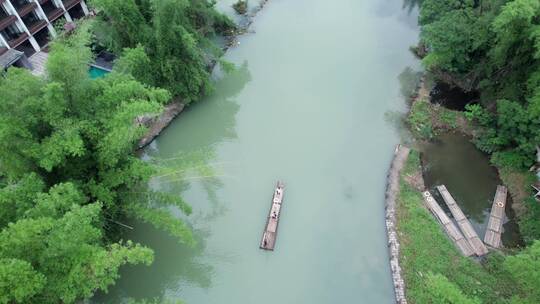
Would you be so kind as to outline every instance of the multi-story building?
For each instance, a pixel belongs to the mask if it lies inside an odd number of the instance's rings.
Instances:
[[[14,53],[19,54],[23,53],[29,57],[43,48],[47,46],[50,37],[56,37],[55,24],[62,24],[84,16],[89,13],[87,6],[84,0],[0,0],[0,62],[3,55],[9,56]]]

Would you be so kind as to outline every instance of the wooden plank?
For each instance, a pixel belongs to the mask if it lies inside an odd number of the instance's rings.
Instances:
[[[470,245],[459,229],[456,226],[448,217],[446,214],[435,200],[427,190],[423,194],[426,205],[435,217],[441,224],[449,237],[454,243],[464,256],[470,256],[474,254],[474,252]]]
[[[454,224],[450,222],[452,224],[450,225],[445,225],[447,231],[450,237],[455,241],[457,241],[461,239],[464,239],[464,237],[459,230]]]
[[[451,222],[451,221],[446,214],[435,201],[434,199],[431,200],[426,202],[428,206],[428,207],[434,214],[439,221],[440,222],[444,225],[445,225]]]
[[[478,236],[468,239],[470,245],[471,243],[473,248],[477,256],[481,256],[485,255],[489,252],[488,250],[482,241]]]
[[[451,212],[465,238],[474,252],[478,256],[482,256],[488,253],[488,250],[482,241],[481,241],[473,227],[462,211],[457,203],[444,185],[439,185],[437,188]]]
[[[478,236],[469,221],[465,221],[463,219],[462,221],[458,221],[458,226],[462,232],[464,234],[465,238],[470,239],[477,237],[479,237]]]
[[[473,250],[470,246],[468,242],[465,238],[464,238],[457,240],[455,243],[460,250],[463,254],[463,255],[468,257],[473,255],[475,254]]]
[[[485,236],[484,237],[484,242],[489,245],[495,248],[498,248],[502,245],[501,238],[503,222],[505,215],[505,211],[507,195],[507,188],[503,186],[499,185],[497,188],[495,196],[492,205],[492,207]]]
[[[273,195],[271,205],[267,219],[266,226],[261,239],[260,248],[267,250],[274,250],[276,240],[281,208],[283,197],[284,184],[278,181],[276,188]]]
[[[491,230],[486,230],[486,232],[484,240],[485,243],[488,244],[493,247],[496,248],[500,247],[501,243],[501,239],[500,234],[497,233]]]
[[[456,221],[461,221],[465,219],[466,219],[466,217],[458,205],[448,205],[449,209],[453,216]]]
[[[502,219],[492,216],[489,219],[487,229],[497,233],[501,233],[502,231]]]

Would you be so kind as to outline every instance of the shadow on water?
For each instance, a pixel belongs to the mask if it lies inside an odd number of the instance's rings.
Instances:
[[[155,190],[176,194],[186,191],[196,182],[207,195],[201,202],[187,202],[198,206],[205,205],[204,211],[186,218],[188,222],[193,223],[202,220],[207,221],[217,217],[226,211],[217,193],[222,186],[220,175],[225,162],[214,162],[216,145],[225,140],[230,140],[237,137],[235,129],[236,122],[235,117],[239,109],[235,98],[252,78],[246,61],[232,72],[222,75],[219,70],[214,73],[216,80],[214,93],[191,106],[161,136],[144,151],[143,158],[156,166],[157,172],[150,182],[150,186]],[[205,250],[205,240],[210,236],[208,230],[198,228],[193,232],[198,242],[197,248],[191,248],[178,243],[176,239],[150,225],[136,221],[130,224],[136,229],[129,231],[124,237],[152,248],[155,252],[154,263],[150,266],[135,265],[122,268],[120,272],[121,277],[108,293],[100,293],[94,297],[93,303],[123,303],[129,298],[140,299],[151,298],[164,299],[171,293],[178,294],[186,286],[195,286],[205,289],[212,286],[213,266],[199,261]],[[181,138],[190,138],[183,142]]]
[[[211,266],[198,262],[197,258],[204,250],[204,241],[195,233],[198,243],[194,249],[178,243],[177,239],[172,237],[148,224],[137,222],[133,222],[134,230],[125,236],[129,239],[133,239],[155,250],[154,262],[150,267],[144,266],[126,266],[120,270],[121,278],[115,286],[111,287],[108,294],[100,293],[93,298],[93,303],[122,303],[127,299],[155,298],[160,300],[166,297],[166,292],[172,290],[178,290],[185,286],[194,285],[205,289],[210,287],[213,270]],[[174,264],[171,268],[171,261],[180,261]]]
[[[410,107],[413,99],[417,92],[421,80],[422,72],[416,70],[411,67],[406,67],[398,76],[398,80],[400,84],[400,92],[407,106]],[[406,123],[407,113],[400,111],[387,111],[384,118],[387,124],[392,125],[400,138],[400,142],[406,145],[413,145],[413,137]]]
[[[399,75],[398,78],[400,85],[400,92],[403,97],[406,98],[407,104],[410,105],[414,96],[417,92],[419,87],[423,71],[417,71],[410,67],[406,67]]]
[[[223,167],[231,164],[224,162],[214,162],[216,145],[226,140],[231,140],[237,138],[235,117],[240,107],[235,98],[252,79],[247,60],[234,70],[226,74],[216,69],[213,75],[216,80],[213,93],[191,106],[180,116],[182,119],[175,121],[169,129],[170,133],[164,133],[163,142],[159,140],[147,149],[144,156],[147,160],[154,163],[159,170],[150,183],[154,189],[174,193],[181,193],[189,189],[191,182],[198,181],[206,191],[211,202],[218,207],[218,200],[216,192],[222,185],[219,179],[222,175]],[[165,138],[170,135],[175,139]],[[184,142],[182,138],[190,138]]]
[[[404,0],[403,3],[403,9],[408,9],[406,10],[410,13],[420,6],[422,2],[422,0]]]
[[[435,141],[421,145],[423,170],[426,186],[434,196],[441,206],[449,213],[443,200],[435,187],[442,184],[446,186],[474,227],[482,240],[484,237],[493,199],[496,191],[496,187],[502,183],[495,168],[490,165],[488,157],[476,148],[467,137],[456,134],[442,134]],[[514,247],[522,244],[518,228],[512,208],[508,207],[506,211],[506,218],[502,238],[504,247]],[[510,195],[506,206],[512,206]]]

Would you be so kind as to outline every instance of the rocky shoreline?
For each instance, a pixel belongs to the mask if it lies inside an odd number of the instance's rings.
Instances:
[[[139,141],[137,145],[137,150],[139,150],[150,144],[154,139],[158,137],[163,130],[169,126],[172,122],[186,107],[186,105],[180,101],[173,101],[173,102],[165,106],[163,110],[159,115],[152,117],[141,117],[137,119],[137,123],[144,125],[148,127],[148,131]],[[246,31],[252,23],[255,16],[262,10],[269,0],[262,0],[250,13],[246,15],[246,21],[243,25],[239,25],[238,30],[233,35],[226,37],[226,41],[225,46],[221,49],[225,52],[233,46],[237,45],[237,37],[248,32]],[[214,60],[208,66],[209,71],[213,70],[218,61]]]
[[[388,240],[388,244],[390,259],[390,264],[393,284],[396,301],[399,304],[407,304],[405,293],[406,289],[399,262],[399,250],[400,246],[397,231],[396,200],[399,193],[400,173],[407,159],[410,149],[402,145],[398,145],[395,150],[394,154],[394,158],[391,164],[387,180],[387,185],[385,203],[385,221]]]

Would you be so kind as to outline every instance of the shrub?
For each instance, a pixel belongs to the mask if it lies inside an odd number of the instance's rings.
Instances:
[[[246,0],[240,0],[233,4],[233,7],[238,14],[242,15],[246,14],[248,7],[248,1]]]
[[[440,116],[440,120],[447,126],[452,129],[456,129],[457,127],[457,113],[454,111],[448,110],[444,108],[441,108]]]
[[[429,139],[433,138],[435,134],[433,129],[430,112],[429,105],[426,101],[418,101],[412,105],[411,109],[410,114],[407,120],[411,127],[411,129],[415,135],[421,138],[425,139]]]

